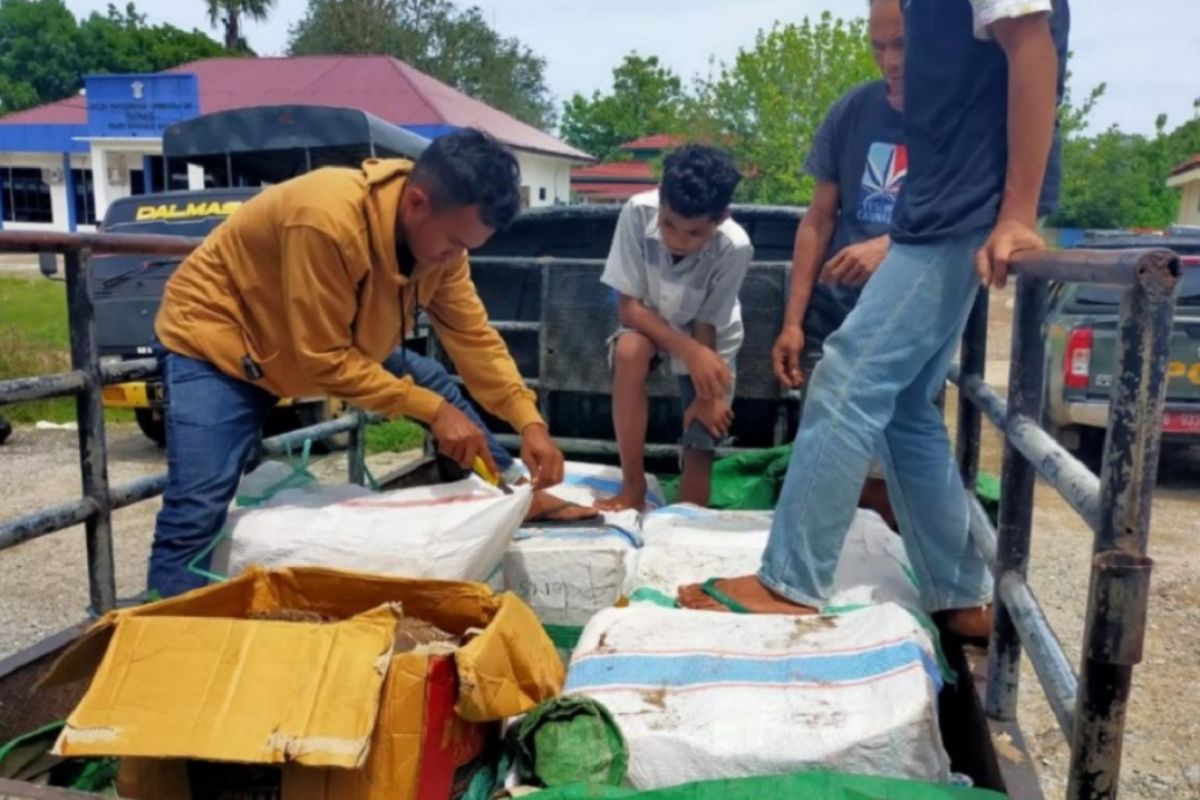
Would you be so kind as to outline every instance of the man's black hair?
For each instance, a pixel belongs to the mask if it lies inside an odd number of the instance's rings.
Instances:
[[[701,145],[686,145],[670,153],[664,161],[664,170],[660,188],[660,199],[679,215],[691,219],[706,217],[715,220],[720,219],[729,208],[733,194],[742,177],[729,154],[721,150]]]
[[[482,223],[497,231],[507,228],[521,209],[519,164],[512,152],[487,133],[474,128],[463,128],[435,139],[420,155],[413,168],[410,180],[427,191],[435,210],[473,206],[478,206]]]

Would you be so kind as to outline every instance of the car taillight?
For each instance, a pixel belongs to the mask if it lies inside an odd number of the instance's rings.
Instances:
[[[1072,330],[1069,336],[1064,357],[1063,369],[1064,373],[1064,383],[1066,387],[1076,389],[1086,389],[1090,382],[1090,369],[1094,340],[1094,333],[1092,328],[1077,328]]]

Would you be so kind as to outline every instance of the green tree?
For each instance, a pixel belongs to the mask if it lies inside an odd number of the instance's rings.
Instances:
[[[603,160],[619,156],[619,147],[624,143],[644,136],[677,131],[683,127],[684,113],[689,101],[679,77],[654,56],[644,57],[632,52],[613,70],[613,86],[606,94],[597,91],[589,98],[577,93],[565,104],[560,131],[565,141]]]
[[[81,84],[82,65],[79,58],[76,20],[61,0],[3,0],[0,4],[0,113],[10,113],[51,100],[65,97],[77,91]]]
[[[1125,133],[1114,127],[1092,137],[1075,137],[1064,142],[1062,185],[1058,210],[1049,221],[1052,226],[1105,229],[1137,227],[1160,227],[1168,224],[1174,212],[1174,206],[1164,184],[1167,175],[1153,164],[1154,141],[1144,136]]]
[[[310,0],[305,17],[291,27],[289,53],[296,56],[332,54],[360,55],[379,54],[398,54],[402,48],[401,30],[397,22],[400,12],[400,0]]]
[[[290,55],[346,54],[389,54],[473,97],[539,128],[553,127],[555,120],[555,107],[545,80],[545,61],[517,38],[502,36],[491,27],[478,7],[459,8],[449,0],[309,0],[306,15],[290,29]]]
[[[66,97],[79,92],[86,74],[120,72],[151,72],[166,69],[188,61],[223,54],[221,46],[201,32],[180,30],[169,25],[150,26],[131,3],[122,10],[110,4],[105,15],[95,13],[78,23],[61,0],[1,0],[0,5],[0,113],[8,113]]]
[[[241,26],[243,18],[264,22],[269,16],[275,0],[206,0],[208,14],[211,26],[215,28],[219,24],[223,25],[225,49],[231,52],[250,52],[242,32]]]
[[[1093,136],[1087,134],[1092,112],[1107,88],[1103,83],[1091,90],[1082,103],[1074,104],[1068,72],[1068,87],[1060,115],[1060,131],[1062,135],[1062,182],[1058,209],[1047,222],[1053,227],[1108,229],[1146,228],[1156,229],[1168,226],[1176,219],[1180,197],[1178,190],[1165,185],[1172,168],[1189,156],[1200,151],[1200,115],[1169,132],[1166,115],[1158,115],[1153,137],[1126,133],[1114,126]],[[1200,100],[1196,110],[1200,114]]]
[[[145,15],[139,14],[131,2],[122,11],[110,4],[105,15],[94,13],[80,23],[78,32],[79,54],[85,73],[156,72],[198,59],[224,55],[226,51],[221,45],[199,30],[185,31],[169,25],[148,25]]]
[[[776,24],[771,30],[758,32],[753,48],[741,49],[731,65],[722,65],[718,77],[700,83],[684,128],[690,136],[727,144],[739,161],[747,177],[738,193],[747,202],[778,204],[804,204],[810,201],[814,183],[802,166],[816,130],[833,103],[854,85],[879,77],[863,19],[843,20],[825,12],[815,21],[807,17],[798,24]]]

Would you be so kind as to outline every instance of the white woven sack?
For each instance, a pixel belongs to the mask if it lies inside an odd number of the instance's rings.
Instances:
[[[475,477],[452,483],[377,493],[347,491],[347,487],[316,487],[279,493],[264,506],[232,513],[229,521],[228,574],[236,575],[249,566],[324,566],[404,577],[476,581],[485,581],[501,560],[530,505],[531,490],[518,487],[509,495]]]
[[[629,781],[636,789],[649,790],[693,781],[778,774],[815,769],[938,782],[949,779],[949,761],[941,743],[937,715],[937,694],[943,684],[930,638],[911,614],[895,604],[884,604],[830,617],[761,616],[679,610],[640,605],[601,612],[588,624],[571,660],[565,692],[593,696],[611,711],[630,747]]]

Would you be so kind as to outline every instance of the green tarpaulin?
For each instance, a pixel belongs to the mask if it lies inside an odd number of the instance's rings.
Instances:
[[[539,800],[591,800],[598,798],[605,800],[656,800],[1001,800],[1004,796],[994,792],[871,777],[843,775],[824,772],[810,772],[791,775],[705,782],[645,792],[611,787],[601,787],[579,784],[533,793],[530,797]]]
[[[717,460],[713,467],[710,507],[722,510],[770,510],[775,507],[792,453],[793,446],[789,444],[775,448],[753,451]],[[994,524],[999,495],[999,482],[996,477],[985,473],[979,476],[976,489],[978,495]],[[676,502],[678,495],[679,477],[659,478],[668,502]]]

